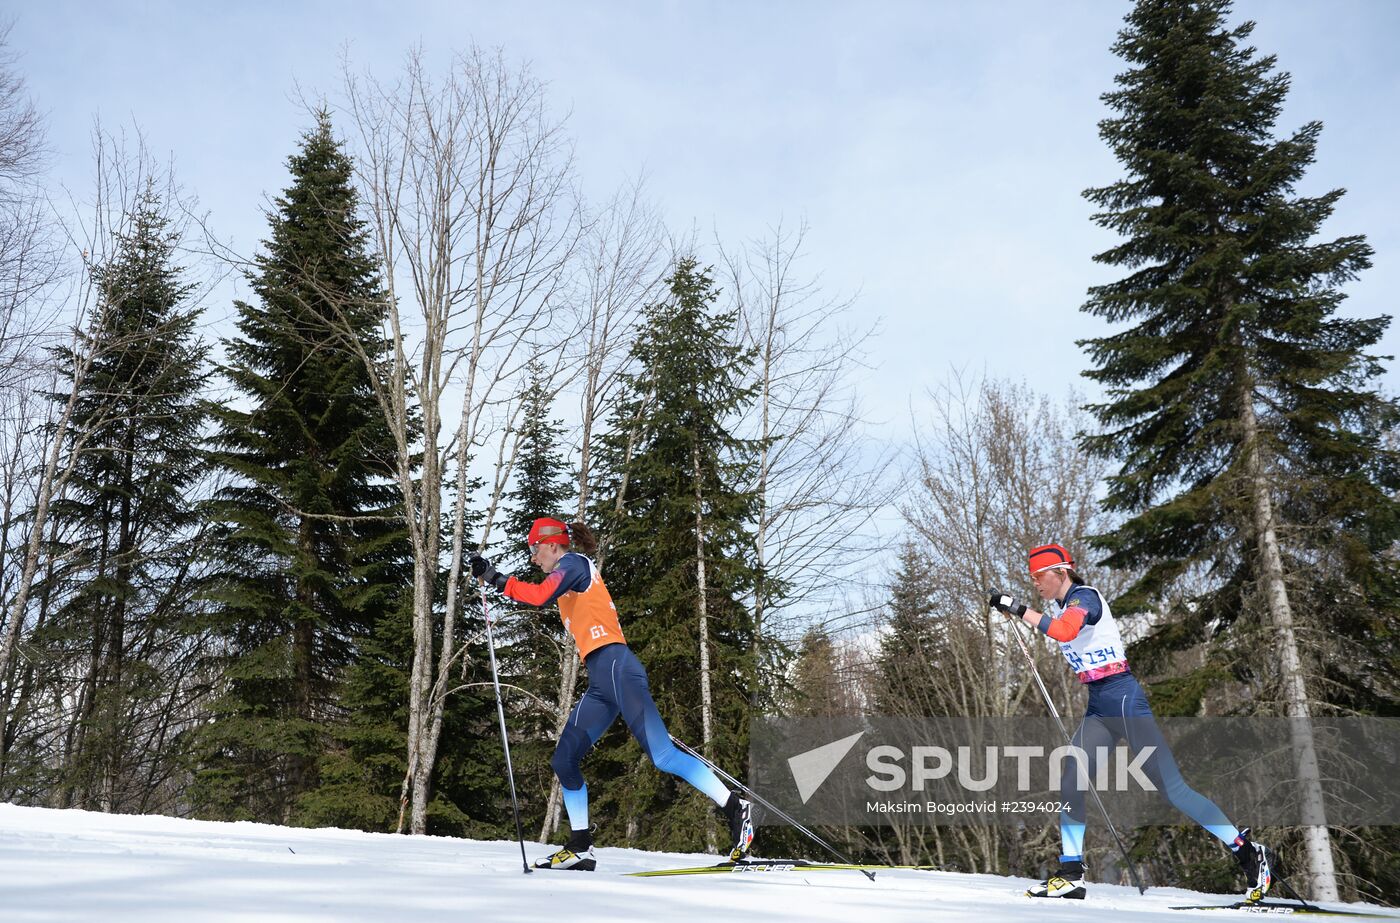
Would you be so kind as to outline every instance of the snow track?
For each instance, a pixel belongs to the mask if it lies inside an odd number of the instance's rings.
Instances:
[[[1168,909],[1172,905],[1229,902],[1229,897],[1161,887],[1140,896],[1131,888],[1092,884],[1085,902],[1032,901],[1022,895],[1029,880],[925,871],[881,871],[873,883],[857,872],[832,871],[652,878],[624,877],[625,872],[713,863],[714,857],[599,848],[599,872],[521,872],[518,844],[183,820],[150,816],[127,816],[0,805],[0,919],[8,923],[205,923],[209,921],[298,921],[302,923],[549,923],[616,920],[675,923],[780,920],[880,923],[932,920],[1008,923],[1012,921],[1162,921],[1261,919],[1256,915],[1232,912],[1193,913]],[[532,860],[546,852],[539,846],[529,849]],[[1400,922],[1400,913],[1381,911]]]

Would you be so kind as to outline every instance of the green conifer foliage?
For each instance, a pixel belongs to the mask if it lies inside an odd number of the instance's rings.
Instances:
[[[946,672],[952,667],[944,653],[947,646],[946,627],[941,631],[934,615],[934,603],[925,575],[928,565],[912,542],[906,542],[901,548],[887,606],[888,618],[886,632],[882,635],[873,680],[873,713],[882,716],[923,716],[929,713],[929,697],[919,694],[931,683],[948,679]]]
[[[603,573],[621,617],[624,634],[649,672],[652,694],[673,735],[701,747],[703,696],[698,578],[701,542],[704,549],[712,721],[711,758],[741,777],[746,756],[749,695],[758,678],[752,656],[751,598],[757,574],[751,531],[756,495],[740,485],[752,484],[755,445],[735,435],[730,426],[755,393],[748,380],[753,357],[733,343],[734,314],[716,310],[718,292],[709,273],[688,257],[679,261],[670,279],[668,297],[648,307],[631,354],[637,370],[627,379],[625,396],[615,409],[600,458],[603,482],[596,496],[595,519],[601,524],[605,549]],[[711,802],[671,777],[654,771],[618,726],[585,773],[601,780],[598,817],[613,840],[654,848],[704,848]]]
[[[218,425],[212,457],[231,479],[208,507],[216,528],[221,567],[207,590],[217,606],[213,624],[226,641],[222,692],[202,736],[205,755],[200,774],[199,804],[209,815],[285,822],[298,819],[298,800],[321,785],[321,763],[333,746],[335,729],[347,723],[344,675],[376,628],[399,611],[407,576],[402,528],[396,521],[397,487],[392,483],[394,444],[374,396],[364,361],[337,332],[339,321],[357,328],[361,342],[386,346],[376,336],[386,303],[364,226],[357,217],[351,164],[334,137],[325,113],[289,161],[293,179],[269,216],[271,234],[248,279],[257,301],[237,303],[239,336],[227,343],[226,375],[236,394],[213,409]]]
[[[1183,602],[1155,639],[1170,649],[1227,628],[1251,611],[1250,593],[1257,578],[1242,421],[1248,405],[1256,416],[1298,603],[1312,601],[1333,612],[1393,583],[1381,554],[1400,532],[1393,492],[1400,483],[1400,464],[1382,440],[1397,418],[1396,406],[1376,389],[1381,359],[1371,353],[1390,319],[1340,317],[1341,285],[1370,265],[1371,250],[1361,235],[1316,240],[1343,190],[1305,197],[1295,189],[1314,156],[1321,125],[1315,121],[1280,139],[1273,132],[1290,80],[1246,43],[1253,24],[1226,27],[1227,1],[1142,0],[1113,49],[1132,65],[1105,99],[1114,112],[1100,130],[1128,172],[1122,180],[1085,193],[1101,210],[1095,221],[1126,239],[1095,259],[1130,271],[1123,278],[1091,289],[1085,311],[1123,326],[1113,334],[1083,341],[1095,363],[1087,375],[1107,387],[1107,399],[1093,408],[1105,431],[1085,440],[1088,450],[1122,464],[1109,483],[1107,505],[1128,515],[1121,527],[1099,540],[1110,566],[1141,570],[1142,577],[1115,606],[1121,611],[1142,610],[1169,596]]]

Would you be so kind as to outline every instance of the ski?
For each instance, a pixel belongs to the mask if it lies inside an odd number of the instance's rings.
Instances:
[[[631,877],[660,877],[684,875],[766,873],[798,871],[856,871],[869,872],[900,869],[932,871],[937,869],[933,866],[908,866],[873,864],[818,863],[799,859],[749,859],[738,862],[722,862],[712,865],[684,868],[655,870],[627,873]]]
[[[1192,906],[1174,906],[1169,909],[1176,910],[1205,911],[1210,910],[1233,910],[1257,913],[1322,915],[1333,916],[1350,916],[1372,918],[1386,918],[1387,915],[1357,911],[1328,909],[1309,904],[1293,902],[1261,901],[1255,902],[1240,901],[1229,904],[1198,905]]]

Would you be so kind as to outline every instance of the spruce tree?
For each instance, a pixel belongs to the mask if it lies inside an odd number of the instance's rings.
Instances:
[[[959,615],[936,611],[931,583],[929,554],[911,539],[906,539],[900,548],[885,607],[885,627],[869,679],[870,712],[879,719],[904,719],[917,723],[931,717],[966,717],[977,712],[953,703],[967,702],[959,693],[964,689],[966,661],[959,662],[952,650],[958,633],[965,637],[973,631]],[[923,824],[871,828],[861,831],[865,841],[879,845],[876,856],[906,865],[941,861],[943,855],[938,833]]]
[[[509,512],[504,523],[505,544],[496,564],[501,571],[526,581],[539,582],[546,576],[530,562],[525,540],[533,520],[545,515],[571,522],[570,509],[575,490],[568,463],[562,453],[563,427],[559,420],[551,419],[552,400],[542,363],[532,359],[527,368],[528,384],[522,396],[520,442],[514,487],[506,496]],[[503,648],[502,667],[508,670],[510,681],[545,701],[554,700],[566,658],[574,657],[575,645],[554,607],[544,610],[503,600],[496,605],[511,613],[496,636]],[[551,762],[557,718],[534,699],[507,695],[512,703],[511,732],[519,738],[512,751],[521,801],[522,818],[527,830],[540,827],[553,775]]]
[[[336,323],[352,325],[376,362],[388,347],[378,335],[386,298],[357,208],[351,162],[335,140],[328,115],[322,113],[289,162],[292,181],[269,216],[270,235],[248,279],[257,301],[236,303],[239,336],[225,344],[229,361],[223,370],[238,396],[213,408],[218,425],[211,456],[232,480],[208,507],[216,528],[220,567],[208,591],[216,606],[214,625],[227,642],[222,694],[201,736],[206,756],[200,775],[199,803],[206,814],[281,822],[298,820],[298,801],[320,785],[320,763],[333,744],[333,731],[346,723],[342,681],[378,623],[398,610],[407,578],[405,541],[396,519],[397,487],[392,483],[394,443],[375,398],[363,358],[346,345]]]
[[[56,804],[134,812],[145,807],[156,779],[177,770],[183,759],[164,729],[189,717],[170,713],[171,704],[185,699],[178,686],[187,674],[185,632],[195,605],[190,551],[198,531],[197,506],[192,496],[205,469],[200,444],[204,422],[202,387],[207,350],[195,331],[201,308],[191,304],[193,287],[175,261],[179,237],[152,182],[137,194],[111,261],[94,269],[98,303],[92,324],[78,336],[93,362],[80,382],[69,431],[75,463],[66,491],[50,508],[50,524],[64,536],[49,583],[38,595],[63,600],[33,640],[64,666],[60,672],[82,680],[72,693],[77,709],[65,737]],[[73,351],[57,350],[62,368],[75,366]]]
[[[509,512],[504,524],[507,544],[498,564],[500,570],[523,579],[539,580],[543,574],[530,562],[524,539],[534,519],[547,515],[566,521],[571,521],[570,502],[576,495],[569,465],[563,454],[563,427],[561,421],[552,418],[552,398],[542,363],[535,359],[527,365],[526,375],[528,384],[521,398],[520,444],[514,486],[506,496]]]
[[[853,713],[852,702],[840,672],[839,651],[830,633],[824,627],[815,626],[808,629],[801,638],[792,668],[792,704],[786,712],[795,717],[845,716]]]
[[[887,630],[882,636],[873,679],[873,713],[882,716],[921,716],[929,714],[928,697],[923,694],[925,687],[941,673],[940,665],[945,663],[946,634],[940,632],[933,616],[934,604],[925,576],[929,565],[912,541],[906,541],[901,548],[887,606],[888,615]]]
[[[698,748],[702,746],[707,678],[711,728],[709,756],[740,777],[746,755],[749,695],[755,682],[750,604],[758,573],[750,527],[757,497],[743,485],[752,484],[755,443],[736,436],[731,427],[754,393],[748,379],[753,356],[732,342],[736,314],[716,309],[718,292],[709,273],[687,257],[679,261],[669,280],[669,296],[647,307],[630,355],[637,370],[625,379],[625,394],[615,409],[599,457],[602,480],[593,510],[605,547],[603,573],[620,614],[625,636],[649,672],[651,692],[672,734]],[[598,783],[598,818],[612,840],[653,848],[704,848],[710,835],[710,802],[673,778],[653,770],[618,727],[586,770]],[[699,590],[702,562],[706,592]],[[709,642],[702,653],[701,630]]]
[[[1085,194],[1100,210],[1094,220],[1126,238],[1095,260],[1129,271],[1122,279],[1092,288],[1084,310],[1122,328],[1084,342],[1095,365],[1086,375],[1105,386],[1107,399],[1093,407],[1104,431],[1085,440],[1087,449],[1122,465],[1108,483],[1106,506],[1125,517],[1121,526],[1097,540],[1108,565],[1142,574],[1116,606],[1121,612],[1165,608],[1163,624],[1132,654],[1142,669],[1166,663],[1165,653],[1210,637],[1206,658],[1194,676],[1176,676],[1166,690],[1173,712],[1197,714],[1207,693],[1225,688],[1243,711],[1277,711],[1305,719],[1313,703],[1393,712],[1383,677],[1394,670],[1395,569],[1386,551],[1400,534],[1400,464],[1384,438],[1397,419],[1397,406],[1377,389],[1381,358],[1372,353],[1390,319],[1340,316],[1341,286],[1370,265],[1371,249],[1362,235],[1318,239],[1344,190],[1306,197],[1296,190],[1314,156],[1322,125],[1314,121],[1281,138],[1274,132],[1290,79],[1247,43],[1254,24],[1227,26],[1227,0],[1139,0],[1113,50],[1131,65],[1104,99],[1115,113],[1100,124],[1101,133],[1127,171],[1123,179]],[[1335,895],[1325,827],[1306,828],[1305,845],[1316,897]],[[1299,737],[1300,776],[1312,745]]]

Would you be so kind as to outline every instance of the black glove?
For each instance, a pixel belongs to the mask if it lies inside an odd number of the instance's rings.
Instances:
[[[1005,593],[993,591],[988,602],[990,606],[1008,615],[1018,617],[1024,615],[1027,610],[1027,606],[1018,602],[1015,598]]]
[[[469,558],[470,567],[473,577],[494,587],[499,591],[504,591],[507,581],[507,576],[499,573],[488,559],[474,552]]]

